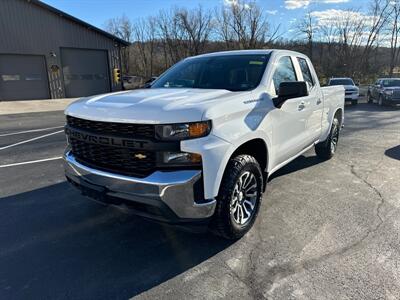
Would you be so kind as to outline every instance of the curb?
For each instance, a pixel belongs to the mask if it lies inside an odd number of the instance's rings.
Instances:
[[[40,112],[59,111],[63,111],[68,105],[79,98],[69,98],[67,99],[57,99],[35,100],[11,101],[4,101],[0,102],[0,115],[17,114],[29,113]]]

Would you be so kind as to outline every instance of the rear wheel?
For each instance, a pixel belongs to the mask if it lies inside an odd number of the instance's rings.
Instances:
[[[335,116],[333,120],[331,130],[329,135],[327,139],[326,140],[315,145],[315,151],[318,157],[322,159],[329,159],[333,157],[336,151],[339,139],[340,125],[338,118]]]
[[[262,197],[263,185],[263,176],[259,165],[255,158],[249,155],[240,155],[230,160],[227,166],[221,185],[217,201],[217,207],[211,225],[211,229],[214,233],[227,239],[237,239],[242,237],[253,225],[257,216]]]
[[[352,100],[352,105],[354,106],[358,104],[358,100]]]

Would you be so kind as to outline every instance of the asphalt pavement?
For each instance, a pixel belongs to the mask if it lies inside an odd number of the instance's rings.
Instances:
[[[140,299],[213,299],[217,298],[252,299],[400,299],[400,109],[380,107],[363,103],[355,107],[346,106],[344,127],[336,156],[331,161],[320,161],[310,150],[270,178],[256,225],[244,238],[235,242],[228,242],[209,235],[192,234],[145,220],[117,207],[101,205],[82,196],[65,181],[60,157],[66,144],[62,129],[64,118],[61,112],[49,112],[0,116],[0,299],[127,299],[136,296]]]

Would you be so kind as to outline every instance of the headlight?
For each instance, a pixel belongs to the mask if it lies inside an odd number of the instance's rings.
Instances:
[[[383,92],[385,93],[385,94],[389,96],[392,96],[394,91],[392,90],[387,90]]]
[[[211,129],[211,121],[202,121],[204,122],[183,123],[179,124],[157,125],[156,128],[156,137],[161,140],[167,140],[172,141],[188,139],[197,138],[206,136],[210,133]]]

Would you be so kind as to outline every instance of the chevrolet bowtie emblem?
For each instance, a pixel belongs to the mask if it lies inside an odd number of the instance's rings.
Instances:
[[[135,154],[134,157],[138,159],[145,159],[147,156],[143,154],[139,153],[137,154]]]

